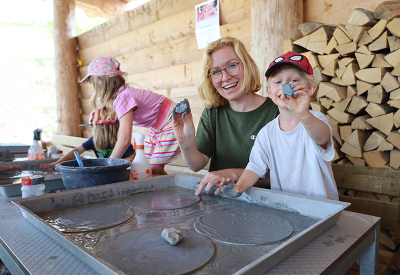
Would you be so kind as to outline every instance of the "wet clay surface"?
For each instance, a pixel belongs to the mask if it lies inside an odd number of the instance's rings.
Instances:
[[[83,232],[99,230],[117,225],[127,221],[133,216],[133,210],[128,207],[116,204],[89,204],[73,207],[69,207],[38,214],[42,218],[47,222],[62,232]]]
[[[258,211],[256,210],[250,211],[231,210],[227,211],[217,211],[210,213],[198,218],[194,225],[196,230],[200,233],[214,240],[232,244],[253,244],[257,245],[262,244],[268,244],[283,240],[292,234],[293,230],[293,225],[286,219],[277,215]]]
[[[102,252],[99,252],[98,256],[118,267],[122,271],[127,274],[185,274],[200,267],[209,261],[214,254],[214,245],[209,239],[191,230],[182,230],[183,238],[176,246],[172,246],[165,240],[161,236],[161,229],[153,229],[151,230],[140,230],[127,232],[101,243],[98,248]]]
[[[48,163],[56,161],[58,159],[45,159],[41,160],[18,161],[16,162],[5,163],[5,165],[20,165],[22,169],[0,172],[0,187],[6,187],[9,185],[17,184],[21,184],[21,178],[25,176],[40,175],[44,177],[45,181],[55,179],[61,179],[61,172],[57,171],[53,168],[45,168],[47,169],[40,168],[40,164],[44,163]]]
[[[61,172],[55,171],[54,169],[48,168],[49,169],[33,168],[35,169],[26,170],[28,169],[20,170],[16,170],[8,171],[0,173],[0,185],[19,184],[21,183],[21,178],[27,176],[40,175],[44,176],[44,179],[47,180],[53,179],[57,179],[61,178]]]
[[[226,211],[240,211],[246,213],[259,212],[278,216],[288,221],[293,227],[293,232],[285,239],[270,244],[248,245],[231,244],[210,239],[215,248],[215,254],[207,263],[196,269],[188,272],[191,274],[232,274],[264,255],[279,247],[281,243],[295,236],[320,220],[301,215],[296,212],[292,212],[249,203],[240,200],[202,193],[200,201],[188,207],[171,210],[164,210],[144,209],[133,207],[134,216],[125,223],[109,228],[92,232],[74,233],[65,233],[65,236],[79,243],[83,249],[108,262],[118,269],[124,269],[125,274],[134,274],[144,266],[156,266],[161,274],[168,274],[168,270],[146,255],[154,255],[150,244],[153,240],[151,232],[158,231],[155,241],[166,244],[163,256],[159,257],[158,261],[163,261],[163,257],[170,257],[175,246],[171,245],[161,237],[161,233],[164,228],[177,228],[182,231],[188,230],[196,236],[204,237],[195,230],[194,224],[201,217],[215,212]],[[105,250],[111,248],[124,251],[133,246],[138,243],[143,246],[139,255],[126,252],[124,260],[111,256],[111,252]],[[190,258],[180,258],[180,268],[188,267],[191,261],[197,261],[196,256],[206,254],[211,249],[200,246],[205,251],[189,252]],[[102,203],[130,206],[127,201],[134,196],[125,196],[100,202]],[[177,187],[171,187],[149,192],[157,197],[157,192],[164,193],[168,191],[187,191],[193,195],[193,190]],[[124,247],[118,248],[113,245],[111,240],[115,240]],[[129,270],[125,270],[126,264],[131,259]],[[138,259],[134,258],[141,256],[139,264],[134,264]],[[171,264],[171,272],[175,272],[175,266]],[[149,274],[149,272],[143,272],[140,274]],[[124,235],[123,239],[117,238]]]
[[[161,190],[159,191],[152,191],[140,193],[132,195],[128,198],[128,204],[133,207],[136,207],[141,209],[164,210],[171,210],[183,208],[192,206],[200,201],[200,196],[195,196],[192,190]]]

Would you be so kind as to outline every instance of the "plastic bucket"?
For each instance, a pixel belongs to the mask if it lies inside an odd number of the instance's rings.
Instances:
[[[113,159],[106,158],[102,159],[82,159],[84,167],[79,167],[79,166],[76,160],[66,161],[56,165],[56,170],[61,171],[63,182],[66,189],[71,190],[95,186],[124,181],[128,181],[130,176],[130,172],[127,168],[131,166],[131,162],[123,159]]]

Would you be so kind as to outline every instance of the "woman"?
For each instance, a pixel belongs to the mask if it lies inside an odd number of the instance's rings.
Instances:
[[[255,94],[261,87],[259,71],[255,63],[246,50],[242,42],[235,38],[225,37],[209,44],[205,50],[203,57],[198,87],[200,95],[205,101],[205,108],[201,116],[196,135],[192,117],[189,106],[185,114],[179,114],[174,110],[174,120],[173,125],[174,133],[182,150],[182,154],[187,166],[194,171],[198,171],[206,166],[211,158],[209,171],[199,184],[195,194],[199,195],[205,186],[208,194],[214,182],[225,183],[227,178],[237,181],[248,163],[250,152],[259,130],[276,117],[279,112],[277,106],[268,98]],[[265,186],[269,181],[263,179],[257,186]]]

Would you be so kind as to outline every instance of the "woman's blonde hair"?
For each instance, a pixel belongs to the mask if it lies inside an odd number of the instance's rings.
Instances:
[[[113,77],[105,76],[90,76],[89,81],[93,85],[94,89],[94,93],[92,95],[90,100],[92,105],[94,109],[101,108],[101,118],[104,119],[111,117],[115,117],[116,114],[113,108],[113,103],[117,96],[119,88],[125,85],[125,80],[123,76],[119,75]],[[100,106],[97,106],[99,101]],[[103,117],[105,113],[106,117]]]
[[[242,87],[240,89],[240,93],[246,93],[250,92],[255,93],[261,89],[260,77],[258,68],[254,61],[248,53],[245,47],[241,41],[232,37],[225,37],[213,42],[212,42],[207,46],[203,55],[198,85],[198,89],[200,96],[205,102],[205,107],[209,108],[229,105],[228,100],[222,97],[215,88],[213,84],[208,76],[210,72],[211,62],[211,54],[220,49],[226,46],[233,47],[240,60],[243,65],[244,71],[244,79]]]

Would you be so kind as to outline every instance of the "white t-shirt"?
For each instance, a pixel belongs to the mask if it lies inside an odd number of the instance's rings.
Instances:
[[[279,116],[262,128],[258,134],[254,145],[251,152],[249,162],[246,169],[255,173],[260,177],[264,177],[269,168],[270,172],[271,189],[329,199],[338,200],[338,193],[331,166],[331,161],[335,154],[332,139],[332,129],[329,124],[327,119],[321,112],[315,111],[310,111],[314,116],[327,124],[330,130],[331,137],[326,150],[312,140],[300,122],[295,129],[289,132],[282,131],[279,126]]]

